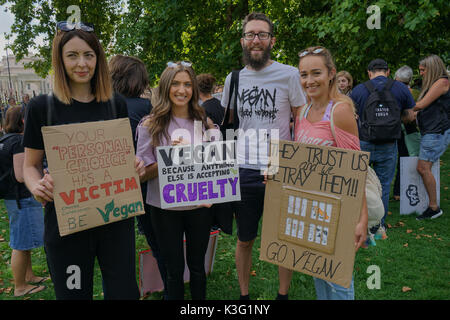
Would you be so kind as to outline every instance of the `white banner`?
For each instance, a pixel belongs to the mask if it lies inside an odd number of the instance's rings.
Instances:
[[[417,171],[417,167],[418,157],[400,157],[400,214],[405,214],[418,213],[420,214],[427,209],[429,202],[428,194],[423,183],[422,178]],[[431,168],[436,181],[436,191],[438,206],[440,203],[440,172],[439,161],[436,161]]]
[[[240,193],[239,170],[236,157],[235,144],[234,140],[222,141],[199,144],[157,147],[157,153],[161,206],[164,209],[168,208],[206,204],[220,203],[240,200]]]

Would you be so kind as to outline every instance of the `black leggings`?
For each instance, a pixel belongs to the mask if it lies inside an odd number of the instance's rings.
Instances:
[[[184,300],[184,282],[183,278],[185,266],[183,239],[183,233],[186,237],[186,259],[190,274],[190,286],[191,296],[193,300],[204,300],[206,296],[205,256],[208,245],[212,220],[212,216],[208,209],[204,208],[182,211],[165,210],[153,206],[151,215],[153,227],[155,231],[162,255],[166,264],[167,274],[167,282],[168,298],[171,300]]]
[[[45,224],[44,241],[48,267],[54,285],[56,298],[64,300],[70,299],[83,300],[93,300],[93,279],[95,258],[97,257],[103,280],[105,300],[119,300],[139,299],[139,291],[136,279],[134,218],[132,218],[108,224],[62,237],[60,237],[53,203],[49,203],[46,207],[44,220]]]

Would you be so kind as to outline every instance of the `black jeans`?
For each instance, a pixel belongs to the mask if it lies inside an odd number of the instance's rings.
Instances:
[[[206,287],[205,256],[209,241],[212,218],[210,211],[206,208],[201,208],[193,210],[180,211],[166,210],[155,207],[151,207],[152,212],[151,216],[153,227],[155,231],[160,248],[160,252],[165,262],[167,273],[167,284],[168,298],[171,300],[184,300],[184,282],[183,278],[185,266],[183,238],[183,234],[185,234],[186,240],[186,260],[190,274],[190,287],[191,295],[193,300],[204,300],[206,297]]]

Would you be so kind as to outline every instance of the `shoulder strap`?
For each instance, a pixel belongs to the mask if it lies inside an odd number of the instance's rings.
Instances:
[[[53,93],[49,93],[47,96],[47,126],[51,126],[52,124],[52,116],[54,105]]]
[[[334,111],[337,105],[341,104],[342,102],[342,101],[340,102],[336,102],[338,103],[334,104],[331,110],[330,119],[330,126],[333,137],[335,140],[336,142],[336,136],[334,122]]]
[[[232,102],[233,94],[235,92],[234,98],[233,105],[236,106],[237,99],[237,95],[239,83],[239,76],[240,70],[233,70],[231,75],[229,91],[228,103],[225,112],[224,117],[222,121],[222,126],[228,124],[230,111],[230,107]],[[238,123],[238,119],[237,112],[234,112],[233,123],[235,123],[236,119]]]
[[[308,104],[310,105],[306,104],[305,105],[301,107],[301,110],[299,116],[299,121],[301,121],[305,114],[307,110],[312,104],[313,103]]]
[[[116,119],[117,117],[117,112],[115,100],[115,95],[114,92],[110,100],[109,99],[110,106],[111,104],[112,119]]]
[[[5,141],[9,138],[18,134],[14,133],[8,133],[4,135],[0,138],[0,143]]]
[[[232,76],[234,76],[234,93],[235,91],[233,105],[234,105],[233,120],[233,127],[235,130],[239,128],[239,120],[237,106],[237,100],[239,84],[239,78],[240,70],[234,70]]]
[[[395,81],[393,79],[389,78],[388,78],[384,88],[385,90],[390,91]]]
[[[371,93],[372,93],[376,91],[375,87],[373,85],[370,80],[367,81],[362,84],[367,88],[367,90]]]

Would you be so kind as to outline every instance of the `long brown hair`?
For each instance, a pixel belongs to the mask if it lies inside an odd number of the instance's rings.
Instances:
[[[301,59],[310,55],[322,57],[325,65],[328,68],[329,75],[333,69],[336,70],[336,66],[335,65],[334,60],[329,50],[323,47],[319,46],[314,46],[301,50],[299,54],[307,51],[309,53],[299,58],[299,65],[301,60]],[[352,99],[345,95],[341,93],[338,88],[337,82],[337,78],[336,73],[330,81],[329,100],[333,101],[335,105],[338,102],[344,102],[349,104],[352,108],[355,114],[355,108]],[[323,49],[317,53],[312,52],[318,49]]]
[[[52,52],[52,65],[54,72],[54,88],[53,90],[56,97],[65,104],[70,104],[72,101],[72,95],[68,77],[64,67],[62,53],[62,49],[66,43],[75,37],[78,37],[86,42],[95,53],[97,58],[95,72],[93,77],[91,80],[91,89],[96,98],[96,102],[105,102],[111,99],[113,91],[105,54],[103,49],[96,35],[92,32],[87,32],[77,29],[69,31],[58,31],[53,41]]]
[[[436,81],[442,77],[446,77],[449,78],[449,75],[447,71],[443,62],[439,56],[435,55],[430,55],[419,62],[419,65],[424,67],[426,71],[423,78],[422,87],[418,100],[420,100],[424,97],[427,92]]]
[[[187,67],[177,62],[176,66],[166,68],[161,75],[160,81],[157,90],[155,104],[150,114],[150,121],[148,121],[148,127],[153,146],[159,146],[162,142],[163,135],[167,141],[170,141],[168,129],[172,116],[172,103],[169,98],[170,88],[177,73],[184,71],[188,73],[191,80],[193,93],[191,99],[188,104],[188,110],[190,119],[200,121],[202,121],[204,127],[207,127],[205,110],[198,105],[199,94],[198,91],[198,85],[195,73],[192,67]]]

